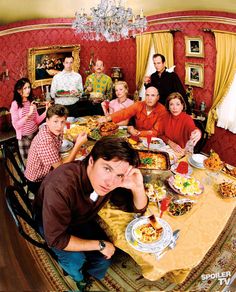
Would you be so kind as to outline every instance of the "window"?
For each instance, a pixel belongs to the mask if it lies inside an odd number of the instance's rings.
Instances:
[[[236,133],[236,114],[235,116],[236,110],[236,73],[235,75],[232,84],[228,92],[224,98],[221,104],[217,107],[216,112],[217,110],[218,119],[217,126],[228,130],[234,133]]]

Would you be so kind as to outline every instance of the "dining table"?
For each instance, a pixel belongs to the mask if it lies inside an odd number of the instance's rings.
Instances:
[[[143,277],[154,282],[164,276],[174,283],[178,284],[183,282],[187,277],[193,268],[197,266],[217,240],[217,239],[223,231],[236,206],[236,202],[235,198],[223,198],[219,193],[219,184],[225,181],[228,182],[232,181],[236,183],[236,179],[227,175],[222,172],[209,175],[206,169],[193,168],[192,176],[199,181],[204,188],[202,194],[195,196],[193,200],[195,201],[191,210],[185,214],[180,216],[173,216],[168,211],[164,212],[162,219],[166,221],[170,226],[172,231],[179,230],[179,237],[174,248],[168,250],[159,258],[153,253],[143,252],[135,248],[136,242],[128,242],[125,235],[126,229],[130,222],[136,218],[136,214],[132,213],[128,213],[120,210],[109,202],[99,211],[99,222],[115,246],[131,256],[134,260],[141,268]],[[144,216],[150,216],[150,212],[154,214],[158,217],[160,212],[157,202],[149,202],[148,208]],[[166,183],[168,178],[174,174],[169,170],[154,174],[158,179],[163,178],[163,182]],[[169,192],[169,196],[174,196],[174,193],[167,187],[167,192]],[[186,162],[186,156],[180,160]]]
[[[235,198],[223,198],[219,192],[219,184],[223,182],[236,182],[235,178],[226,174],[222,171],[216,172],[210,172],[204,168],[200,168],[192,167],[192,177],[199,181],[202,187],[202,193],[191,197],[194,201],[193,206],[189,212],[180,216],[174,216],[168,211],[164,212],[162,218],[171,228],[172,232],[179,230],[179,237],[173,249],[167,249],[163,256],[158,258],[155,253],[143,252],[137,249],[134,242],[127,240],[126,231],[127,226],[137,217],[137,214],[125,212],[119,209],[109,201],[99,212],[98,217],[99,223],[106,232],[109,238],[114,245],[132,257],[136,263],[140,266],[143,277],[154,282],[164,276],[174,283],[182,283],[187,277],[193,268],[198,265],[217,240],[217,239],[223,231],[236,206],[236,202]],[[170,198],[179,197],[169,185],[168,180],[173,174],[173,168],[169,166],[167,170],[142,170],[145,179],[146,175],[151,176],[152,181],[161,181],[166,188],[167,193]],[[166,144],[162,150],[169,154],[170,160],[170,164],[176,164],[182,161],[188,162],[188,157],[183,157],[172,151]],[[148,207],[146,213],[142,216],[150,216],[151,213],[158,217],[160,216],[160,206],[155,202],[149,201]],[[92,147],[99,138],[93,139],[88,134],[89,139],[84,148]],[[145,144],[142,138],[137,144],[132,146],[139,150],[145,150]],[[86,121],[90,118],[94,119],[94,117],[84,117],[80,119],[78,124],[86,126]],[[84,159],[82,158],[90,152],[78,155],[77,159]],[[181,198],[186,198],[186,195]]]

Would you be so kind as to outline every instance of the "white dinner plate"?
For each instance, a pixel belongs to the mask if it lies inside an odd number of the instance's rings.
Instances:
[[[152,143],[151,141],[149,149],[150,148],[152,150],[158,150],[166,146],[166,145],[163,141],[162,139],[158,138],[152,138],[152,141],[155,141],[159,144]],[[148,148],[147,140],[145,139],[144,138],[142,142],[145,147]]]
[[[197,196],[203,193],[204,189],[204,187],[201,183],[200,181],[195,179],[198,184],[199,184],[199,189],[200,187],[201,192],[197,193],[189,193],[191,194],[187,193],[186,194],[182,192],[181,191],[181,190],[174,186],[174,175],[170,177],[169,177],[167,181],[168,181],[169,186],[176,192],[179,194],[180,194],[184,196]]]
[[[133,230],[137,224],[140,225],[149,223],[149,218],[144,216],[133,220],[128,224],[126,228],[125,235],[127,242],[135,249],[142,252],[149,253],[157,253],[161,251],[169,245],[171,241],[173,232],[169,224],[165,221],[164,220],[157,217],[156,218],[163,229],[160,239],[155,242],[149,244],[147,243],[142,243],[136,240],[133,235]]]
[[[72,142],[67,140],[63,140],[63,143],[62,144],[59,152],[62,153],[70,151],[73,147],[74,144]]]
[[[204,165],[203,164],[201,165],[196,165],[195,163],[191,158],[190,156],[188,159],[189,164],[194,167],[200,169],[205,169]]]

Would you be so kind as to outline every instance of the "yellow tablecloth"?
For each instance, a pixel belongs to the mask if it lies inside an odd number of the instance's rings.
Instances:
[[[201,262],[207,252],[213,245],[224,228],[236,205],[236,199],[223,199],[218,193],[217,184],[225,180],[229,181],[234,179],[232,179],[222,173],[212,179],[207,176],[206,170],[200,170],[195,168],[193,174],[195,178],[200,180],[204,185],[204,192],[198,197],[197,202],[189,213],[179,217],[173,217],[166,213],[163,215],[163,219],[169,223],[173,231],[180,228],[180,235],[174,250],[170,250],[159,260],[156,259],[155,255],[141,252],[136,250],[129,245],[125,238],[125,230],[128,223],[134,219],[134,214],[127,213],[113,208],[108,204],[98,213],[107,233],[114,244],[116,246],[130,255],[138,264],[141,268],[144,277],[152,281],[157,280],[165,275],[175,283],[179,283],[183,282],[191,270]],[[157,213],[157,208],[153,202],[148,205],[154,213]]]

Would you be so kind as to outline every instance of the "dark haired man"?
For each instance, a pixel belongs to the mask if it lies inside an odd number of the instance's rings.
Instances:
[[[187,106],[187,112],[189,112],[189,104],[187,99],[185,90],[178,76],[175,72],[168,72],[166,68],[165,59],[165,58],[162,54],[158,54],[158,53],[153,55],[153,63],[156,70],[156,72],[144,78],[144,84],[146,88],[149,82],[150,83],[154,85],[158,88],[158,89],[160,96],[159,102],[165,105],[167,97],[172,93],[175,92],[179,92],[184,98],[185,102]]]
[[[104,233],[96,223],[95,218],[98,212],[117,190],[119,195],[119,198],[123,196],[125,202],[128,202],[128,211],[139,212],[144,212],[148,201],[144,190],[142,174],[137,167],[139,163],[139,158],[137,153],[125,139],[105,137],[96,142],[91,152],[83,161],[77,161],[62,165],[47,176],[40,187],[38,195],[34,203],[35,217],[40,226],[43,226],[43,230],[46,241],[58,257],[59,262],[65,271],[78,283],[78,287],[83,282],[85,272],[97,279],[103,278],[111,262],[110,259],[115,252],[115,248],[113,244],[107,240]]]
[[[66,56],[64,59],[63,63],[64,69],[53,77],[51,87],[50,93],[52,98],[55,99],[55,103],[58,104],[64,105],[67,107],[70,116],[77,117],[78,115],[78,103],[79,99],[80,98],[75,95],[80,91],[81,93],[83,90],[82,78],[80,74],[73,71],[72,68],[74,60],[73,56]],[[59,97],[57,97],[57,91],[59,91],[60,90],[69,91],[71,96]]]
[[[82,144],[84,144],[87,140],[87,136],[85,133],[78,135],[74,146],[68,157],[62,161],[59,151],[62,143],[63,132],[68,112],[64,106],[60,105],[53,105],[47,110],[46,117],[46,125],[42,126],[38,133],[34,138],[32,142],[30,147],[26,166],[25,175],[28,181],[29,188],[33,193],[37,193],[37,191],[44,177],[48,174],[50,170],[56,168],[63,163],[69,162],[75,159],[77,153]]]

